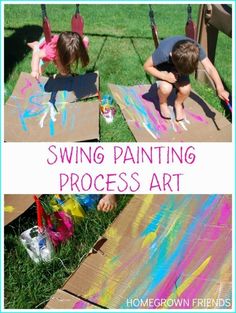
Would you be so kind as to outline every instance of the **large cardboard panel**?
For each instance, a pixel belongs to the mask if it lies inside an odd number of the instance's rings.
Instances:
[[[186,116],[189,123],[185,122],[176,123],[173,107],[175,96],[175,89],[168,99],[168,104],[171,112],[172,120],[168,121],[162,118],[160,114],[160,106],[157,94],[157,88],[156,84],[152,85],[141,85],[129,87],[110,84],[108,85],[126,120],[135,138],[138,142],[153,142],[157,141],[166,142],[196,142],[200,141],[205,142],[214,142],[221,141],[230,142],[232,138],[232,124],[218,112],[208,104],[198,95],[194,92],[191,92],[190,97],[184,102],[185,108]]]
[[[45,307],[45,309],[50,309],[54,310],[61,309],[98,309],[100,308],[92,304],[70,294],[60,289],[58,289],[54,295],[50,298],[50,300]]]
[[[78,100],[94,97],[98,95],[98,84],[99,78],[98,73],[89,73],[84,75],[67,77],[51,78],[41,77],[39,82],[32,77],[27,73],[21,73],[14,90],[7,102],[4,111],[4,140],[10,142],[36,142],[40,141],[47,142],[58,142],[95,141],[99,140],[99,100],[81,101]],[[48,103],[50,99],[53,103],[53,99],[55,99],[55,105],[58,111],[55,122],[52,121]],[[44,118],[43,126],[39,124]]]
[[[231,224],[232,204],[230,196],[216,195],[140,195],[134,197],[123,211],[108,229],[104,235],[104,240],[99,252],[89,255],[77,270],[64,285],[63,290],[74,294],[104,307],[117,309],[140,308],[148,309],[166,307],[159,304],[159,299],[164,299],[181,300],[171,308],[207,308],[193,300],[210,298],[214,300],[210,305],[211,308],[217,308],[217,298],[231,299],[232,295],[231,272],[231,252],[232,248],[231,235]],[[146,302],[147,298],[155,300]]]
[[[4,226],[7,225],[24,213],[29,207],[31,207],[34,202],[33,195],[26,195],[21,194],[17,195],[4,195]]]

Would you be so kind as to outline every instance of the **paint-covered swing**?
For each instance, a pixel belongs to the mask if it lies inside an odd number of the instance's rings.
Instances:
[[[80,100],[97,97],[99,96],[99,77],[98,72],[92,72],[80,75],[65,77],[41,77],[38,81],[28,73],[22,72],[13,91],[5,106],[4,115],[5,123],[4,136],[4,140],[10,142],[35,142],[39,141],[48,142],[55,141],[62,142],[69,141],[73,142],[80,141],[99,141],[99,102],[97,99],[84,102]],[[71,23],[72,31],[77,32],[83,37],[84,29],[84,22],[79,10],[79,6],[77,3],[75,13],[72,18]],[[46,5],[41,5],[44,37],[46,42],[50,42],[52,38],[51,28],[46,11]],[[52,114],[52,105],[57,115]]]
[[[197,93],[192,90],[190,96],[185,102],[186,121],[176,123],[174,118],[170,121],[164,120],[160,114],[160,106],[156,95],[157,91],[156,84],[152,85],[141,85],[129,87],[110,84],[108,85],[116,101],[119,105],[126,120],[136,140],[141,142],[152,141],[204,141],[208,142],[215,141],[231,141],[232,135],[232,125],[224,116],[213,108],[202,99]],[[187,20],[185,28],[186,36],[196,40],[202,45],[212,63],[214,64],[217,36],[219,30],[231,37],[232,27],[232,18],[230,10],[227,6],[215,4],[213,5],[200,5],[198,23],[197,28],[193,21],[191,13],[192,9],[189,4],[187,8]],[[149,5],[149,14],[155,49],[159,43],[157,24],[156,26],[153,9]],[[196,75],[197,79],[202,82],[209,82],[210,86],[214,87],[209,77],[199,65]],[[173,106],[176,90],[173,91],[168,100],[168,104],[173,117],[174,117]],[[226,112],[230,117],[231,113],[231,105],[223,103]]]

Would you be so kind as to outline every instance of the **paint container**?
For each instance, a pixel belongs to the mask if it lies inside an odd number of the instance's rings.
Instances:
[[[75,194],[74,196],[76,200],[77,201],[78,201],[80,205],[81,205],[85,212],[88,212],[96,209],[99,201],[101,199],[101,195],[93,195],[79,194]]]
[[[110,95],[104,95],[102,99],[101,104],[102,107],[107,106],[112,106],[113,104],[113,97]]]
[[[102,115],[105,119],[107,123],[112,123],[113,121],[114,116],[116,112],[116,110],[113,103],[113,97],[110,95],[104,95],[101,102],[100,110]]]
[[[43,261],[43,262],[47,262],[51,260],[54,252],[53,246],[50,239],[45,231],[41,232],[39,232],[38,226],[34,226],[34,227],[29,229],[20,234],[20,239],[23,245],[27,251],[31,259],[36,263]]]

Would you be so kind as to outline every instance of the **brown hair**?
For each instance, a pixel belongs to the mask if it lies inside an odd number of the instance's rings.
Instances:
[[[75,32],[62,32],[59,37],[59,38],[57,42],[57,50],[59,61],[63,71],[67,74],[71,73],[71,67],[73,64],[77,68],[79,60],[80,60],[82,67],[85,67],[89,62],[89,57],[86,49],[84,45],[82,37],[77,33]]]
[[[194,42],[187,40],[182,40],[177,42],[174,46],[172,50],[172,61],[176,68],[179,73],[184,74],[190,74],[194,72],[197,68],[199,57],[199,47]]]

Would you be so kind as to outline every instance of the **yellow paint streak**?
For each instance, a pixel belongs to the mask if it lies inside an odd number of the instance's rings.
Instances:
[[[130,105],[131,103],[134,109],[135,109],[135,113],[136,119],[134,117],[134,120],[137,120],[141,125],[144,121],[145,123],[145,121],[142,115],[140,115],[140,113],[136,110],[134,101],[133,101],[132,97],[128,96],[129,101]]]
[[[149,209],[154,197],[154,195],[146,195],[143,202],[142,207],[141,205],[140,209],[133,222],[132,233],[133,236],[137,236],[138,232],[138,228],[141,222],[147,213],[147,212]]]
[[[4,212],[12,213],[15,209],[13,206],[5,206],[4,208]]]
[[[116,288],[119,287],[119,283],[118,282],[113,280],[114,281],[109,280],[109,288],[108,286],[105,290],[104,289],[100,298],[101,303],[106,306],[108,306],[112,301],[116,292]]]
[[[117,236],[120,237],[118,233],[116,228],[112,226],[106,231],[106,235],[110,237],[116,238]]]
[[[88,291],[86,296],[91,297],[100,290],[98,296],[97,301],[98,301],[104,305],[109,305],[109,304],[116,293],[116,289],[119,288],[119,284],[116,279],[115,281],[110,279],[109,278],[113,275],[116,268],[117,264],[116,262],[112,262],[111,258],[106,255],[102,256],[105,258],[105,262],[102,266],[101,272],[102,272],[106,273],[107,279],[103,282],[99,277],[94,279],[93,285],[97,287],[91,287]],[[105,232],[105,237],[111,237],[115,238],[115,240],[116,244],[113,245],[109,251],[109,256],[118,254],[117,253],[117,248],[122,237],[119,233],[117,229],[115,227],[111,227]]]
[[[115,99],[117,102],[120,101],[122,102],[122,99],[119,93],[115,91],[112,90],[113,95]]]
[[[203,272],[209,263],[212,257],[210,255],[192,274],[192,275],[185,280],[176,290],[177,291],[173,292],[169,297],[168,296],[167,303],[169,299],[174,299],[177,295],[177,297],[181,296],[181,295],[190,285],[197,277],[198,276]],[[166,307],[165,305],[164,307]]]
[[[155,240],[156,236],[156,232],[152,232],[148,234],[144,239],[142,244],[142,248],[143,248],[149,245]]]

